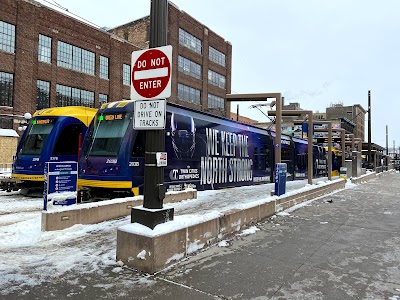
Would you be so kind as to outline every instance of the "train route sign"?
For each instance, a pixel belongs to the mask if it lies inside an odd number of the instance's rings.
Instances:
[[[168,98],[171,94],[171,72],[172,50],[172,46],[170,45],[161,47],[132,52],[131,67],[131,99],[138,100],[155,99]]]

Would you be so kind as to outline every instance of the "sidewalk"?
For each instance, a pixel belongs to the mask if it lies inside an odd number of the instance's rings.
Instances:
[[[181,263],[175,268],[159,276],[173,282],[196,289],[213,296],[224,296],[220,299],[388,299],[400,299],[400,236],[400,199],[399,174],[393,174],[350,189],[345,190],[323,198],[301,209],[291,212],[286,212],[257,226],[259,231],[246,237],[240,236],[224,248],[214,247]]]

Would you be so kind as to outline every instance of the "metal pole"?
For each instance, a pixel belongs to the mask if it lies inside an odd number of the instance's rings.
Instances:
[[[328,124],[328,180],[332,180],[332,124],[330,121]]]
[[[345,129],[341,129],[341,135],[342,151],[342,167],[345,167]]]
[[[371,95],[369,90],[368,92],[368,162],[368,168],[372,168],[371,161],[371,124]]]
[[[163,201],[165,197],[164,174],[164,167],[157,167],[156,153],[165,151],[165,130],[150,130],[146,131],[145,152],[144,192],[143,207],[147,209],[132,208],[131,215],[131,223],[137,222],[152,229],[157,225],[173,219],[174,208],[167,208],[163,209]],[[150,23],[150,39],[149,48],[161,47],[167,45],[168,0],[151,0]]]
[[[388,142],[388,125],[386,125],[386,155],[389,155]]]
[[[237,110],[236,117],[236,121],[239,121],[239,104],[237,104]]]
[[[156,167],[156,152],[160,152],[165,150],[165,134],[164,130],[150,130],[146,132],[145,154],[145,179],[143,208],[159,209],[163,207],[163,199],[165,198],[164,175],[164,167]],[[150,25],[150,35],[149,48],[153,48],[167,45],[167,0],[151,0]]]
[[[281,131],[282,111],[282,98],[280,93],[279,93],[276,98],[276,138],[275,153],[275,163],[281,163]]]
[[[308,115],[308,184],[312,185],[313,173],[313,116],[311,111]]]

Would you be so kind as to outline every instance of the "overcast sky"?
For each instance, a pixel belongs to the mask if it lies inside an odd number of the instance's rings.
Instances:
[[[342,103],[346,105],[360,104],[364,109],[368,109],[368,90],[371,90],[372,141],[386,147],[386,124],[389,129],[389,147],[393,147],[393,139],[398,149],[400,145],[400,126],[398,125],[400,101],[396,97],[400,87],[400,41],[398,37],[400,30],[400,2],[396,0],[325,0],[250,0],[244,1],[222,0],[174,0],[177,6],[224,38],[232,44],[232,93],[256,93],[281,92],[285,98],[285,102],[299,102],[302,108],[322,112],[333,103]],[[56,2],[73,13],[99,26],[116,27],[150,14],[150,0],[85,0],[57,0]],[[266,117],[255,109],[248,110],[249,103],[241,106],[240,113],[260,121],[267,121]],[[232,104],[232,110],[236,112],[236,104]],[[366,125],[365,139],[369,138]],[[55,3],[51,0],[40,0],[50,3]]]

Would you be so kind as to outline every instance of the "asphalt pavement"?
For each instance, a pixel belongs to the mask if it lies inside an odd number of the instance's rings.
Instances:
[[[23,287],[17,287],[6,294],[0,294],[0,299],[209,299],[333,299],[337,300],[352,299],[400,299],[400,173],[392,174],[322,197],[307,205],[293,211],[287,211],[256,225],[258,230],[249,235],[237,235],[231,239],[187,258],[173,266],[154,275],[144,274],[132,269],[106,266],[102,269],[83,273],[78,270],[71,270],[61,278],[53,277],[36,286],[34,282]]]

